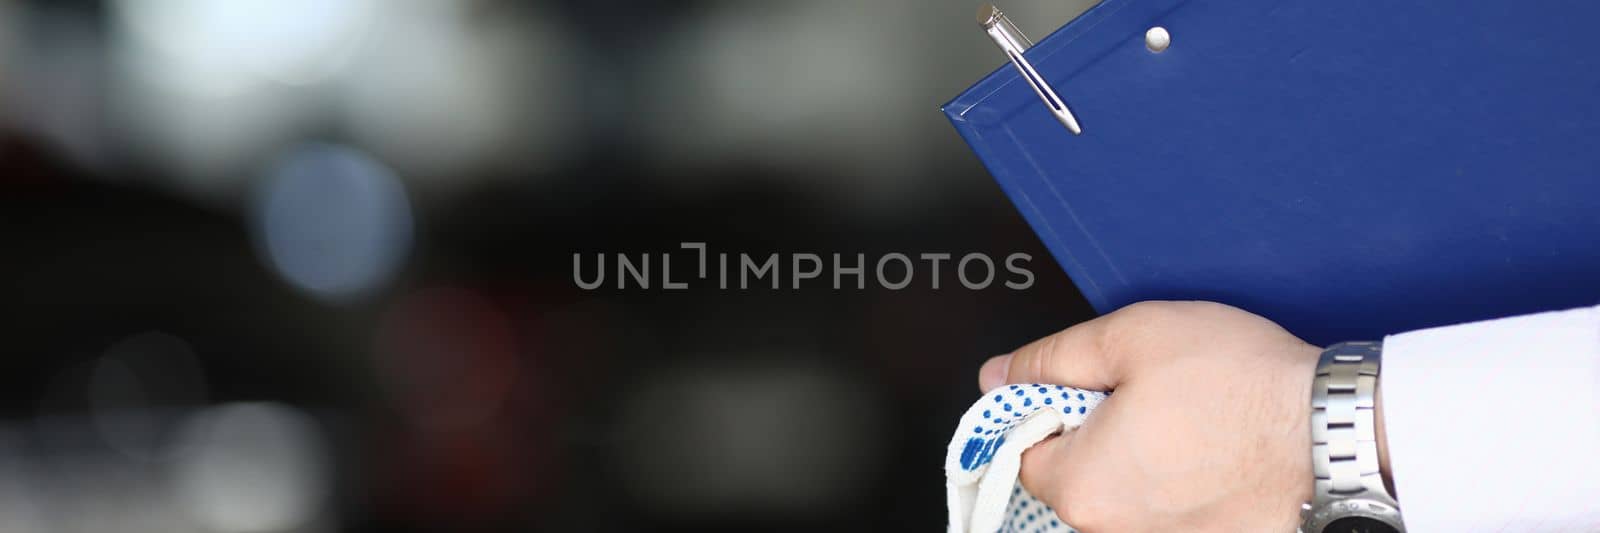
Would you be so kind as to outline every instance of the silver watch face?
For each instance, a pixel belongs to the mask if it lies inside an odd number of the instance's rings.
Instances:
[[[1319,508],[1310,510],[1305,523],[1301,529],[1305,533],[1406,533],[1399,512],[1390,503],[1363,498],[1352,498],[1332,501]]]

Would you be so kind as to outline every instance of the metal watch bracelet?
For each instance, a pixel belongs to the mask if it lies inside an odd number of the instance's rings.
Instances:
[[[1380,471],[1375,406],[1382,352],[1379,342],[1347,342],[1330,346],[1321,354],[1312,386],[1311,436],[1314,479],[1314,500],[1304,508],[1305,518],[1301,530],[1306,533],[1321,533],[1337,522],[1341,522],[1340,531],[1349,522],[1371,523],[1377,531],[1404,531],[1397,502],[1386,488]]]

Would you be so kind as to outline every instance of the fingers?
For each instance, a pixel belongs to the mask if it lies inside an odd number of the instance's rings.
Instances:
[[[992,357],[983,364],[979,372],[979,380],[980,390],[985,393],[1002,385],[1006,384],[1009,371],[1010,354]]]
[[[1248,326],[1257,328],[1262,324],[1277,328],[1264,319],[1225,305],[1206,302],[1177,302],[1149,301],[1132,304],[1107,315],[1076,325],[1027,345],[1010,354],[992,358],[980,369],[980,388],[986,392],[1004,384],[1033,383],[1049,383],[1097,390],[1110,391],[1127,379],[1132,362],[1149,353],[1162,351],[1155,348],[1164,344],[1152,340],[1181,338],[1194,332],[1196,324],[1234,324],[1243,320],[1252,321]]]
[[[1029,344],[1009,354],[992,358],[980,369],[980,387],[986,392],[1006,383],[1049,383],[1096,390],[1112,390],[1120,380],[1114,360],[1104,349],[1102,340],[1108,320],[1108,315],[1072,327]]]
[[[1065,484],[1063,478],[1066,470],[1061,467],[1065,462],[1067,452],[1075,433],[1068,432],[1042,441],[1025,451],[1022,456],[1019,480],[1028,492],[1060,512],[1067,499],[1062,497]]]

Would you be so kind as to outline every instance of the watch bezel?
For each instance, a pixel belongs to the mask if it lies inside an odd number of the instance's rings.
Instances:
[[[1309,510],[1301,529],[1302,533],[1324,533],[1324,529],[1334,521],[1350,517],[1360,517],[1369,518],[1383,522],[1401,533],[1406,531],[1397,505],[1378,499],[1359,496],[1331,501],[1321,506]]]

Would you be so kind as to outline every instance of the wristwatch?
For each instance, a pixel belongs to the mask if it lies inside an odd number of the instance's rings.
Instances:
[[[1374,407],[1381,362],[1381,344],[1376,342],[1345,342],[1328,347],[1321,355],[1312,386],[1311,436],[1314,479],[1314,500],[1303,506],[1301,533],[1405,533],[1398,504],[1386,488],[1380,472]]]

